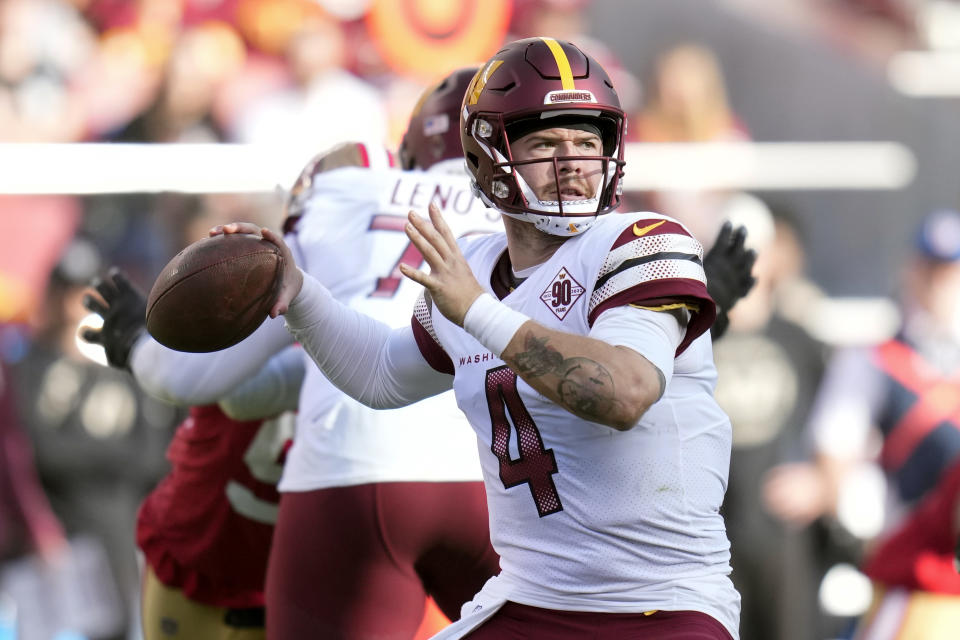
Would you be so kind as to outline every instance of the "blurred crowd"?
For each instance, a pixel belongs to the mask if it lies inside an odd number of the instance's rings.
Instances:
[[[487,57],[505,40],[543,34],[575,42],[605,63],[621,92],[632,143],[750,141],[750,125],[737,114],[716,53],[692,39],[665,49],[647,73],[627,68],[589,25],[589,0],[489,0],[484,34],[442,48],[426,34],[396,22],[390,0],[0,0],[0,143],[127,142],[233,142],[281,146],[304,159],[343,140],[366,140],[396,147],[416,98],[426,86],[449,71]],[[743,639],[840,638],[871,601],[857,602],[851,587],[832,600],[824,578],[835,565],[854,565],[924,497],[960,453],[952,434],[960,432],[960,411],[941,411],[932,430],[947,429],[935,446],[911,441],[892,452],[883,446],[902,415],[889,415],[891,399],[907,403],[892,386],[906,360],[879,367],[870,354],[894,339],[927,361],[927,376],[956,385],[960,363],[960,214],[942,210],[903,245],[908,256],[901,288],[890,291],[904,321],[895,334],[851,352],[818,339],[810,315],[825,294],[807,277],[805,214],[768,197],[738,191],[662,191],[627,194],[628,210],[647,209],[676,216],[706,245],[726,219],[748,227],[748,242],[758,253],[755,290],[731,313],[729,334],[716,345],[719,400],[734,424],[734,447],[726,509],[735,582],[743,597]],[[17,600],[21,622],[34,619],[36,638],[54,637],[59,621],[50,606],[24,606],[57,598],[65,617],[89,638],[136,638],[137,562],[132,533],[136,507],[165,471],[164,448],[183,412],[143,394],[130,377],[81,355],[75,335],[85,313],[79,301],[91,278],[118,264],[145,291],[172,255],[222,221],[249,220],[276,227],[281,223],[283,194],[256,195],[152,193],[36,196],[0,195],[0,215],[13,230],[0,238],[0,625],[8,599]],[[898,49],[935,44],[933,3],[879,0],[774,3],[728,0],[729,5],[763,15],[780,6],[771,20],[837,35],[845,23],[864,36],[843,38],[852,53],[871,62]],[[417,29],[443,31],[478,3],[430,3]],[[868,386],[864,381],[872,366],[879,378]],[[60,577],[44,578],[52,566]]]

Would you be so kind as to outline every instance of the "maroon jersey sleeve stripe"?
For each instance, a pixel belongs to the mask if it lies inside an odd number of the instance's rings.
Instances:
[[[630,242],[635,240],[639,237],[653,236],[665,234],[675,234],[689,236],[690,234],[678,223],[673,221],[662,219],[641,219],[625,229],[617,238],[611,247],[611,251]],[[652,225],[658,225],[653,228],[646,229]],[[637,231],[641,231],[638,235]]]
[[[449,356],[430,334],[421,324],[415,316],[411,316],[411,326],[419,349],[424,358],[431,367],[439,372],[454,375],[454,370],[453,363]]]
[[[692,280],[667,279],[641,283],[612,296],[597,306],[588,316],[588,322],[591,327],[598,316],[606,310],[629,304],[644,306],[658,306],[671,303],[683,303],[697,307],[696,311],[691,310],[691,320],[687,327],[685,335],[676,352],[678,356],[698,337],[711,328],[716,316],[716,308],[704,285],[698,281]]]

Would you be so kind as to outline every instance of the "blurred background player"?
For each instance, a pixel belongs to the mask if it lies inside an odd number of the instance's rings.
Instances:
[[[276,487],[286,447],[293,431],[293,415],[284,412],[296,408],[303,371],[302,355],[293,346],[275,356],[249,380],[239,385],[221,403],[190,407],[188,417],[178,427],[166,454],[172,469],[143,501],[137,517],[136,542],[145,559],[141,596],[141,615],[144,639],[195,638],[250,640],[265,638],[264,589],[267,561],[279,499]],[[84,330],[82,338],[104,347],[110,367],[128,371],[130,349],[145,333],[145,298],[120,270],[113,269],[106,278],[95,280],[83,301],[85,307],[103,317],[103,328]],[[272,394],[267,400],[255,393],[269,378]]]

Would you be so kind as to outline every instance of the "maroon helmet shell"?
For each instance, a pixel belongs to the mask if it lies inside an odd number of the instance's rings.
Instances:
[[[582,231],[595,216],[614,210],[620,202],[625,118],[617,94],[606,72],[596,60],[571,43],[547,38],[529,38],[511,43],[492,57],[477,73],[464,96],[460,131],[467,167],[483,200],[503,212],[539,222],[537,228],[560,235],[571,235]],[[569,160],[597,160],[604,169],[600,190],[589,203],[556,202],[548,203],[537,200],[530,189],[514,169],[516,164],[510,149],[508,131],[514,139],[530,130],[568,124],[590,124],[599,129],[603,143],[603,155],[594,158],[578,156]],[[536,160],[555,163],[566,158]],[[569,218],[582,219],[584,227]],[[539,220],[545,216],[564,220]]]
[[[437,84],[424,92],[414,109],[398,152],[401,168],[408,171],[415,168],[426,169],[442,160],[457,159],[462,160],[463,156],[458,126],[463,97],[477,70],[475,66],[454,71]]]

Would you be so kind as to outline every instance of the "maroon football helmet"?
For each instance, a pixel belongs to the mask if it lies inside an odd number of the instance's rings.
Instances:
[[[398,154],[402,170],[418,169],[426,169],[441,161],[456,159],[462,164],[463,154],[458,126],[463,98],[467,88],[477,71],[476,67],[455,70],[437,84],[425,91],[414,108],[406,131],[400,145]]]
[[[468,171],[473,177],[475,190],[485,203],[507,215],[532,222],[541,230],[555,235],[568,236],[583,232],[598,215],[612,211],[619,205],[622,186],[625,120],[617,94],[607,74],[596,60],[571,43],[550,38],[529,38],[510,43],[491,58],[477,73],[466,92],[461,113],[460,133]],[[559,161],[595,161],[601,178],[594,194],[589,199],[544,201],[539,199],[516,169],[519,164],[552,163],[557,195],[561,192]],[[533,131],[552,127],[581,128],[599,131],[603,144],[602,155],[557,157],[516,162],[509,143]]]

